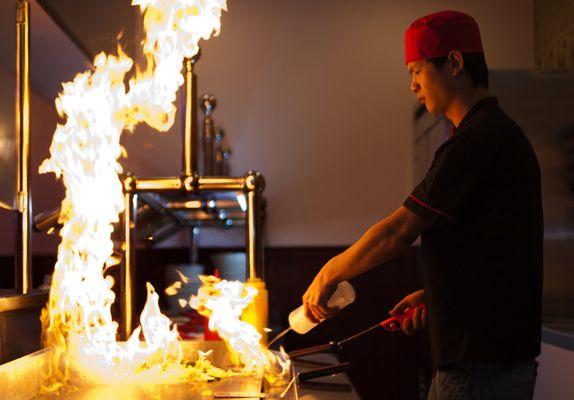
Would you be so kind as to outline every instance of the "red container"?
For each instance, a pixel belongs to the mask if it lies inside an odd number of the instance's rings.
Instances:
[[[211,341],[222,340],[219,335],[215,332],[210,330],[209,327],[209,319],[206,317],[204,317],[204,340],[209,341]],[[218,269],[216,267],[214,270],[214,274],[213,274],[216,278],[220,278],[220,274]]]
[[[209,327],[209,319],[206,317],[204,317],[204,340],[209,341],[211,341],[222,340],[219,335],[215,332],[210,330]]]

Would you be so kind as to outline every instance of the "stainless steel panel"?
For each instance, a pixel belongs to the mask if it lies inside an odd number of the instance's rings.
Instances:
[[[0,38],[2,45],[0,49],[0,92],[2,96],[0,100],[0,172],[0,207],[12,210],[15,206],[15,199],[17,183],[17,137],[15,127],[15,119],[14,96],[16,92],[15,64],[16,56],[16,1],[2,1],[0,7]]]
[[[17,171],[17,143],[13,121],[14,111],[13,106],[0,107],[0,171],[3,171],[0,174],[0,207],[9,210],[13,210],[15,206]],[[4,82],[0,82],[0,87],[9,86],[13,86],[13,82],[6,82],[0,78]],[[2,90],[4,94],[13,93],[13,90]],[[8,104],[4,101],[5,105]]]
[[[0,399],[23,400],[38,399],[99,400],[120,399],[124,400],[141,399],[170,399],[179,400],[212,399],[214,393],[230,393],[259,394],[263,388],[263,381],[261,377],[255,376],[241,376],[226,378],[207,384],[196,385],[186,383],[171,385],[162,385],[143,387],[130,386],[82,387],[71,390],[64,390],[58,393],[40,395],[44,369],[49,354],[47,350],[42,350],[0,366]],[[190,361],[194,361],[197,357],[197,350],[207,351],[213,350],[211,358],[214,365],[228,368],[231,364],[225,344],[220,341],[186,341],[182,343],[185,358]],[[287,400],[295,400],[299,397],[294,385],[283,398]],[[280,392],[280,388],[273,392]],[[242,399],[250,399],[248,396]]]
[[[40,5],[51,17],[54,21],[90,59],[101,51],[109,53],[115,52],[118,34],[122,33],[119,41],[129,54],[134,54],[139,44],[135,34],[137,22],[139,15],[139,8],[131,6],[131,0],[101,0],[89,3],[89,7],[75,0],[37,0]]]

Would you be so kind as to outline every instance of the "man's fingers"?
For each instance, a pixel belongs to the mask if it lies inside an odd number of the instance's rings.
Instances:
[[[306,303],[308,304],[305,304],[305,315],[313,322],[317,324],[323,319],[321,315],[317,313],[317,310],[312,306],[314,305]]]
[[[426,308],[423,308],[421,315],[421,318],[423,327],[426,327],[426,317],[427,311],[426,313]]]
[[[418,330],[422,328],[422,322],[421,318],[422,316],[422,312],[420,307],[418,307],[414,309],[413,316],[413,326],[415,330]]]
[[[413,322],[411,318],[405,318],[402,325],[402,329],[405,334],[409,336],[413,334],[414,332],[413,326]]]
[[[325,316],[325,318],[329,318],[337,314],[340,309],[337,307],[331,308],[327,306],[325,306],[321,304],[316,304],[314,305],[321,314]]]
[[[320,322],[326,319],[326,315],[320,310],[316,309],[318,308],[314,306],[313,305],[312,310],[318,322]]]
[[[316,304],[308,304],[309,309],[310,309],[314,316],[318,323],[319,322],[323,320],[326,319],[326,315],[325,314],[322,310],[318,308]]]
[[[393,316],[394,316],[398,314],[402,314],[406,308],[407,309],[410,305],[410,303],[406,298],[402,300],[388,313]]]
[[[314,314],[310,307],[306,304],[305,307],[305,314],[308,319],[315,323],[319,323],[320,321]]]

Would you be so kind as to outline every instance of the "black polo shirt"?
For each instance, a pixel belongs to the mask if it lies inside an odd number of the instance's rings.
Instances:
[[[534,358],[540,353],[543,226],[539,166],[533,149],[519,126],[499,108],[495,98],[487,98],[480,101],[468,112],[450,139],[437,150],[427,175],[406,200],[403,206],[433,223],[421,236],[421,247],[423,258],[423,279],[428,310],[428,327],[434,364],[439,367],[463,361],[510,362]]]

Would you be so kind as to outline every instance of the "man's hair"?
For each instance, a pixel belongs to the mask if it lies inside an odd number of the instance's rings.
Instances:
[[[489,78],[488,69],[484,55],[485,54],[473,53],[463,53],[464,69],[468,74],[474,87],[482,87],[488,89],[489,85]],[[449,59],[446,55],[442,57],[432,58],[427,61],[431,62],[437,69],[442,69]]]

